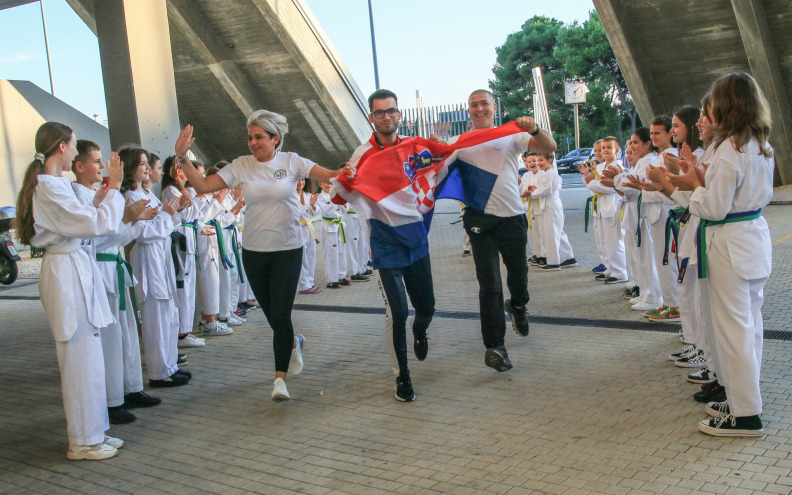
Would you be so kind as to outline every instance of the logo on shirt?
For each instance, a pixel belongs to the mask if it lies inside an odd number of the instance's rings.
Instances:
[[[286,170],[282,169],[279,169],[275,171],[274,176],[275,179],[282,179],[286,177]]]

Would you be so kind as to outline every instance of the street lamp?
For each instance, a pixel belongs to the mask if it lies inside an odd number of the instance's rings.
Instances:
[[[380,88],[378,72],[377,56],[375,38],[375,33],[374,28],[373,17],[372,0],[368,0],[369,13],[370,21],[371,39],[373,56],[374,72],[375,78],[375,89],[379,90]]]

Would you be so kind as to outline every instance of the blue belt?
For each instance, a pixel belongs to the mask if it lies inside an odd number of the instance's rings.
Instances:
[[[670,242],[672,235],[675,247],[675,252],[678,252],[678,247],[679,221],[685,213],[686,209],[681,208],[679,209],[673,209],[669,211],[667,221],[666,219],[665,234],[665,239],[663,261],[663,265],[668,265],[668,257],[670,250]]]

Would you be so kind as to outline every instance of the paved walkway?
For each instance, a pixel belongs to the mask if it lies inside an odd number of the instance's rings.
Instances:
[[[770,206],[765,211],[774,239],[774,272],[766,291],[765,316],[767,332],[777,332],[765,342],[763,386],[767,435],[761,439],[716,439],[697,432],[696,421],[706,416],[701,405],[690,399],[696,387],[683,381],[687,371],[670,365],[665,356],[680,346],[673,326],[650,327],[619,297],[623,286],[594,283],[589,268],[595,264],[592,233],[583,234],[582,211],[586,190],[566,189],[567,229],[581,266],[555,273],[530,272],[532,334],[524,339],[509,331],[506,344],[516,368],[502,375],[484,366],[477,314],[477,292],[472,259],[461,257],[461,228],[454,203],[440,202],[430,238],[439,314],[430,328],[430,354],[425,362],[410,361],[418,401],[411,403],[396,402],[382,330],[381,301],[374,281],[299,298],[293,321],[306,338],[304,374],[288,379],[292,401],[277,405],[270,400],[273,364],[270,332],[259,310],[231,336],[210,338],[205,349],[188,351],[193,380],[189,386],[155,392],[164,400],[160,407],[136,411],[138,421],[109,431],[128,442],[115,459],[99,462],[65,460],[67,443],[55,351],[33,279],[0,290],[0,493],[103,494],[380,494],[669,493],[792,493],[792,340],[788,339],[792,314],[792,206]]]

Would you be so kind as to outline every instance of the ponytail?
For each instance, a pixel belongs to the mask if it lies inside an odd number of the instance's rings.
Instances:
[[[17,199],[16,216],[14,222],[14,226],[17,236],[23,244],[29,245],[35,234],[33,212],[33,195],[38,184],[38,175],[45,173],[45,162],[47,158],[57,151],[60,143],[69,141],[73,133],[72,129],[66,125],[55,122],[46,122],[39,127],[35,139],[35,147],[36,153],[33,160],[28,166],[25,172],[22,185]]]

